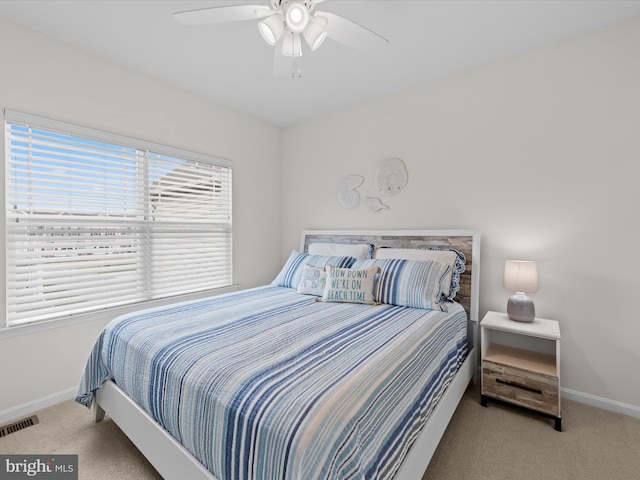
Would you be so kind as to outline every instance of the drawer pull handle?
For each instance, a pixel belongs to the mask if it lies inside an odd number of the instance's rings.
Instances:
[[[511,386],[536,393],[541,395],[543,394],[542,390],[518,384],[518,383],[497,378],[496,382],[510,386]]]

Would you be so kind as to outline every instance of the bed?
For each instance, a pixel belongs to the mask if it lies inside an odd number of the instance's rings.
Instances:
[[[469,382],[476,373],[480,233],[472,230],[400,231],[306,231],[302,232],[300,248],[291,255],[272,284],[223,295],[142,311],[120,317],[105,327],[91,352],[76,400],[94,408],[96,422],[109,415],[165,479],[177,479],[386,478],[420,480]],[[318,272],[326,276],[318,292]]]

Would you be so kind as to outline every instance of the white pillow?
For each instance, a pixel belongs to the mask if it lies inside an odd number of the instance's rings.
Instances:
[[[378,259],[402,259],[420,261],[439,261],[453,266],[457,257],[456,251],[448,250],[420,249],[400,248],[383,248],[385,247],[375,249],[373,258]]]
[[[368,244],[351,244],[329,243],[310,243],[307,249],[308,253],[312,255],[344,256],[349,256],[358,259],[370,259],[374,245]]]

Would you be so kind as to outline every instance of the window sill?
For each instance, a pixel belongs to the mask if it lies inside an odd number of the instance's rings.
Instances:
[[[240,285],[231,285],[231,286],[195,293],[150,301],[136,304],[102,310],[85,314],[74,315],[64,318],[10,327],[0,328],[0,340],[13,337],[32,334],[49,330],[67,327],[82,323],[86,323],[94,321],[108,321],[121,315],[145,309],[150,308],[219,295],[236,291],[241,289]]]

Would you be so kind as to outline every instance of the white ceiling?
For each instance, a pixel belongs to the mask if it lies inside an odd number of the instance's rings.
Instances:
[[[329,39],[315,52],[304,52],[302,59],[302,78],[273,75],[273,49],[264,42],[257,29],[257,21],[185,27],[172,19],[173,12],[235,4],[268,4],[268,0],[228,1],[202,0],[82,0],[1,0],[0,15],[46,33],[91,52],[277,126],[286,126],[416,86],[636,16],[640,16],[640,0],[368,0],[328,0],[317,7],[317,11],[331,11],[363,25],[389,40],[389,45],[370,51],[354,50]]]

